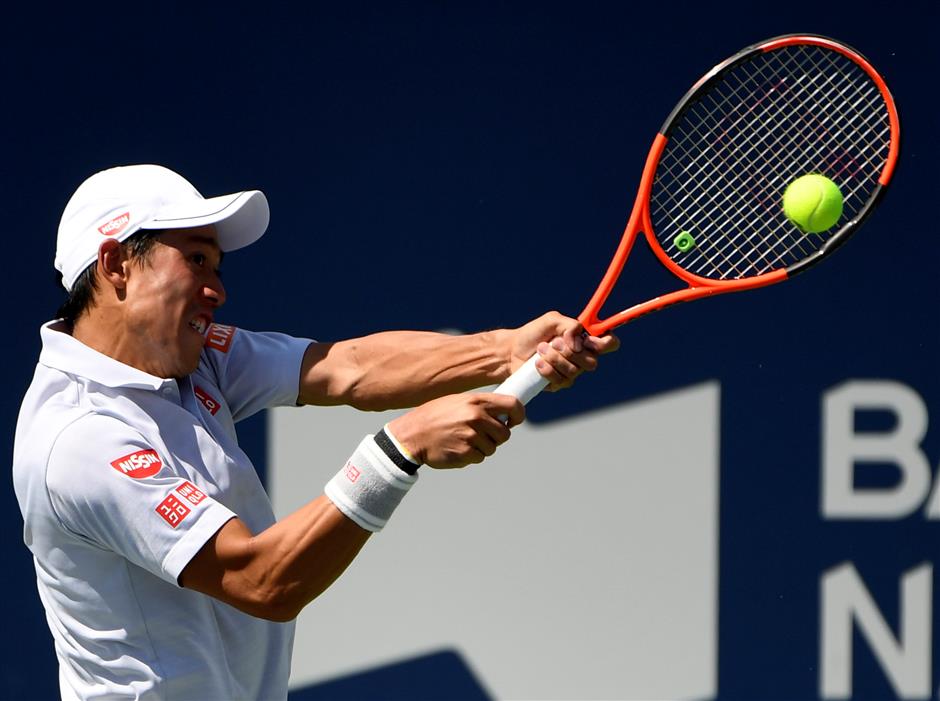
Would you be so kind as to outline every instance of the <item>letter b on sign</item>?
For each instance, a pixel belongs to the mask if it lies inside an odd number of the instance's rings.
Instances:
[[[906,385],[892,381],[851,381],[826,392],[823,401],[822,509],[825,518],[902,518],[912,513],[925,500],[930,486],[931,472],[928,460],[920,446],[926,432],[928,420],[927,408],[919,394]],[[896,485],[883,488],[856,488],[854,477],[855,466],[862,463],[895,466],[901,477]],[[887,411],[896,417],[896,425],[889,431],[855,433],[855,411]]]

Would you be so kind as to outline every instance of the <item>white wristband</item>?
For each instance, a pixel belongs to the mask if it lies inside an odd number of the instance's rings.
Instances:
[[[367,435],[343,467],[325,486],[325,494],[339,510],[365,530],[377,532],[383,528],[395,509],[418,478],[417,474],[409,475],[398,468],[376,444],[372,435]]]

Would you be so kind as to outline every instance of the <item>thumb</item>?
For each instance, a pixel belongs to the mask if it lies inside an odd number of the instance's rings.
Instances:
[[[511,427],[521,424],[525,419],[525,407],[519,399],[513,396],[505,394],[491,393],[488,398],[485,408],[488,414]]]

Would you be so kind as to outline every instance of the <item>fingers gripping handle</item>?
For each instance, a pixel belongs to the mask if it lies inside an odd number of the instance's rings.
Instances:
[[[534,365],[540,355],[536,353],[508,378],[493,391],[497,393],[509,395],[516,397],[525,405],[543,390],[550,382],[540,374]]]

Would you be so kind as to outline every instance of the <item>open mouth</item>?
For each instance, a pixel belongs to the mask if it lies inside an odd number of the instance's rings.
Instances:
[[[205,334],[208,329],[209,323],[207,319],[201,316],[199,316],[189,321],[189,326],[201,335],[205,335]]]

